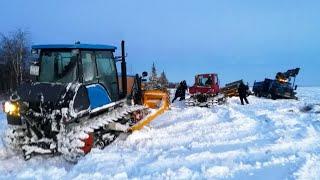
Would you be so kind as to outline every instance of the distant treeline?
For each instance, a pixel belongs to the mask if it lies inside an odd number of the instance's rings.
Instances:
[[[30,51],[30,37],[28,32],[20,29],[16,30],[7,34],[0,33],[0,94],[8,93],[15,90],[18,85],[24,80],[29,78],[29,74],[27,69],[29,62],[31,52]]]

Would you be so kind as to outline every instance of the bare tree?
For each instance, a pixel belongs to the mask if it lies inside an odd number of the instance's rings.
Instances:
[[[6,67],[9,71],[8,75],[10,80],[10,89],[14,89],[23,81],[24,77],[23,77],[25,73],[24,72],[26,69],[26,63],[30,55],[30,48],[29,33],[20,29],[19,29],[15,31],[8,34],[9,35],[0,34],[1,39],[0,43],[1,55],[4,60]]]

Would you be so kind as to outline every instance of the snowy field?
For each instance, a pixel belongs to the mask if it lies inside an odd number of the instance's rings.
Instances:
[[[228,104],[210,109],[206,108],[187,108],[180,102],[173,104],[171,110],[153,121],[150,125],[139,132],[135,132],[126,139],[120,139],[103,150],[95,149],[77,164],[68,163],[62,157],[38,156],[26,162],[21,155],[7,151],[2,141],[0,141],[0,179],[13,179],[17,178],[28,179],[156,179],[299,179],[320,179],[320,106],[311,107],[307,113],[301,111],[307,105],[320,103],[320,88],[301,88],[297,90],[300,101],[290,100],[280,100],[276,101],[252,97],[248,98],[251,104],[242,107],[237,98],[228,99]],[[0,136],[2,136],[6,126],[6,120],[4,115],[0,113]]]

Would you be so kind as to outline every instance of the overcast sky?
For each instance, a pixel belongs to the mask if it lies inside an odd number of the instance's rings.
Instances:
[[[301,67],[301,72],[297,79],[298,85],[320,85],[319,67],[320,63],[320,1],[296,0],[176,0],[112,0],[57,0],[53,1],[35,0],[2,0],[0,8],[0,32],[5,33],[21,28],[30,31],[33,44],[64,43],[73,43],[78,40],[84,43],[98,43],[115,45],[119,47],[122,39],[127,41],[128,69],[131,74],[149,69],[154,61],[159,71],[164,70],[171,81],[178,81],[185,79],[191,84],[194,74],[214,72],[218,73],[222,84],[235,80],[242,79],[251,84],[256,80],[262,80],[266,77],[273,78],[278,71],[285,71],[290,68]]]

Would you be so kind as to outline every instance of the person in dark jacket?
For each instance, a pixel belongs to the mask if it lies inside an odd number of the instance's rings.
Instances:
[[[208,78],[205,83],[206,86],[211,86],[213,82],[211,77],[208,77]]]
[[[242,105],[244,105],[243,99],[244,101],[245,99],[246,104],[250,104],[249,103],[246,97],[247,95],[248,86],[247,86],[242,82],[241,82],[238,88],[238,91],[240,99]]]
[[[177,88],[177,91],[176,89],[174,100],[173,98],[172,102],[173,104],[175,100],[179,97],[180,97],[179,101],[185,100],[185,96],[187,88],[188,88],[185,80],[183,81],[181,81]]]

